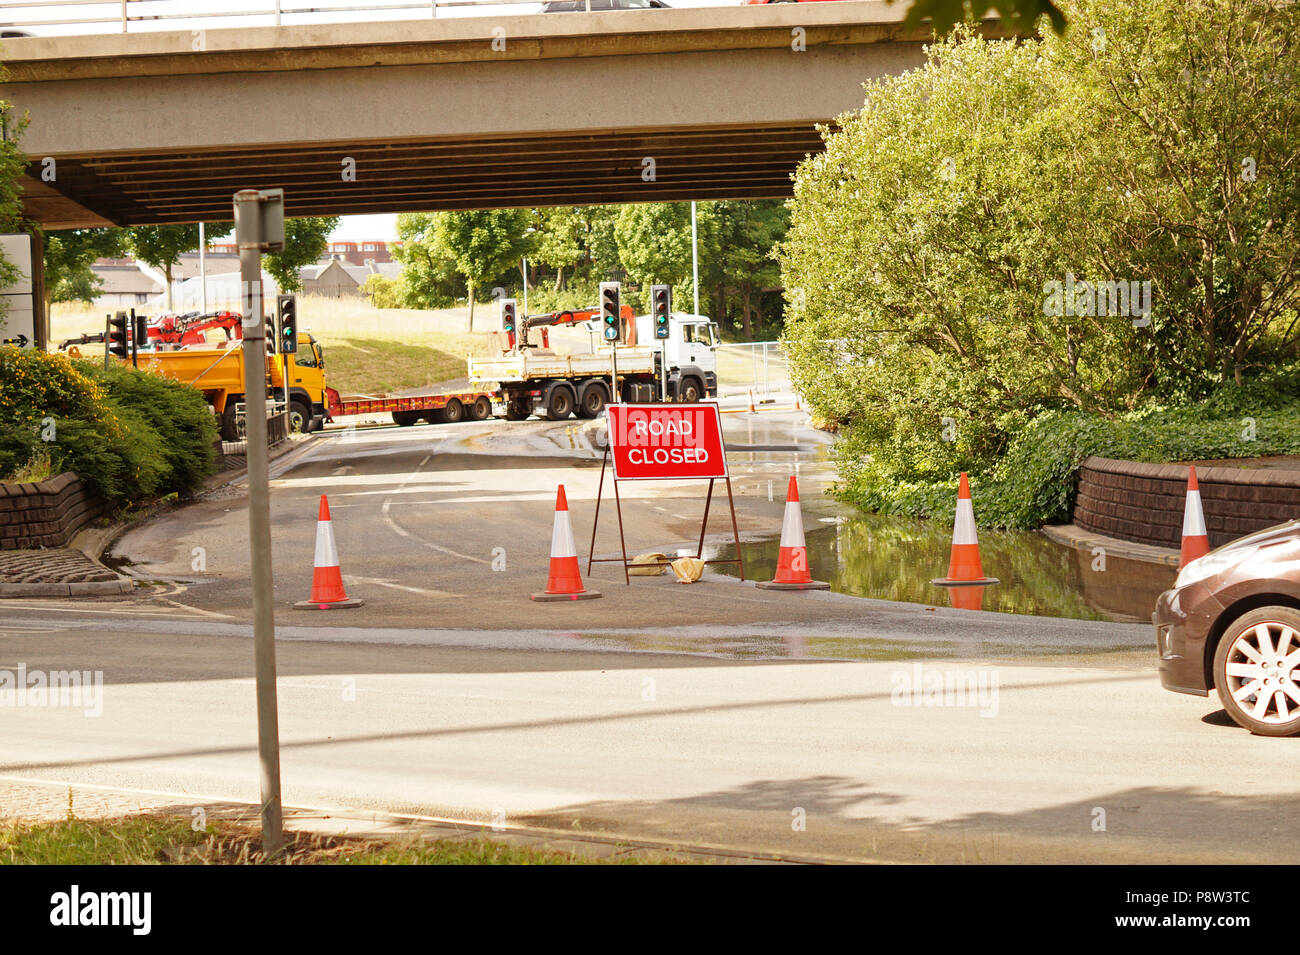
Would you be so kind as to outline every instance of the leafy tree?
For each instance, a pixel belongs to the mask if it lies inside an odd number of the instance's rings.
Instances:
[[[731,313],[733,306],[739,311],[739,323],[745,340],[755,340],[764,322],[763,303],[765,291],[780,287],[780,268],[772,254],[778,242],[785,236],[789,221],[789,213],[783,200],[727,201],[707,203],[709,217],[714,224],[707,245],[701,252],[702,284],[716,288],[718,306],[714,310],[714,318],[719,320]]]
[[[397,218],[397,231],[400,242],[393,248],[393,256],[403,265],[400,304],[409,308],[431,309],[450,307],[459,298],[466,294],[466,287],[451,256],[437,243],[436,214],[428,213],[399,214]]]
[[[634,307],[645,307],[647,303],[643,300],[651,283],[666,283],[674,286],[674,294],[681,302],[693,295],[690,203],[629,204],[620,210],[614,229],[620,259],[631,280],[642,285],[642,293],[629,296]],[[716,229],[711,207],[706,204],[697,206],[697,235],[701,248],[712,248],[716,243]]]
[[[565,269],[576,265],[586,256],[586,249],[583,241],[586,231],[586,224],[578,207],[555,207],[538,210],[535,228],[537,239],[533,255],[536,260],[556,270],[555,289],[557,293],[563,288]]]
[[[530,249],[533,237],[529,234],[529,214],[526,210],[505,209],[438,213],[434,216],[434,242],[455,264],[456,270],[466,281],[469,304],[468,330],[472,331],[476,292],[487,286],[505,271],[512,268]]]
[[[44,257],[45,302],[47,309],[51,303],[77,301],[90,303],[101,289],[102,284],[91,268],[96,259],[117,257],[125,254],[127,236],[124,230],[113,228],[65,230],[46,233],[44,241]]]
[[[1294,61],[1297,8],[1232,0],[1196,0],[1172,6],[1153,0],[1076,0],[1063,4],[1073,28],[1032,45],[984,41],[965,29],[933,48],[923,69],[867,85],[866,105],[827,136],[827,150],[799,167],[790,232],[780,251],[788,302],[787,335],[796,381],[819,415],[845,423],[840,462],[858,487],[943,478],[990,464],[1033,417],[1055,407],[1114,415],[1153,401],[1203,393],[1222,379],[1297,352],[1297,153],[1300,101],[1288,69]],[[1150,282],[1144,305],[1122,311],[1119,290]],[[1061,291],[1077,279],[1089,285],[1062,309]]]
[[[19,181],[27,165],[27,158],[17,144],[26,125],[26,119],[11,116],[9,102],[0,99],[0,122],[3,126],[4,136],[0,138],[0,231],[7,232],[28,231],[28,225],[24,220]],[[0,287],[6,287],[18,277],[17,267],[0,256]],[[0,311],[6,307],[5,303],[0,302]]]
[[[1046,16],[1051,27],[1058,34],[1064,33],[1067,22],[1066,16],[1052,0],[913,0],[905,20],[905,26],[915,26],[928,19],[940,36],[946,33],[954,26],[969,19],[978,20],[988,16],[991,11],[997,11],[1000,19],[1015,31],[1028,33],[1032,31],[1041,17]]]
[[[172,270],[184,253],[196,250],[199,245],[199,223],[194,223],[130,227],[128,241],[129,249],[136,259],[162,271],[166,280],[168,310],[173,308]],[[210,222],[205,224],[206,234],[219,236],[229,232],[232,226],[230,222]]]
[[[379,274],[371,274],[361,285],[361,293],[370,299],[371,303],[378,308],[398,308],[402,307],[405,289],[403,279],[391,279]]]
[[[1151,279],[1157,299],[1149,345],[1154,379],[1164,393],[1196,397],[1226,378],[1241,384],[1245,374],[1295,353],[1300,337],[1300,152],[1300,61],[1297,57],[1300,7],[1249,0],[1188,0],[1172,5],[1153,0],[1076,0],[1069,8],[1077,28],[1067,40],[1044,45],[1059,100],[1070,103],[1084,123],[1076,123],[1078,174],[1090,177],[1089,187],[1107,198],[1090,233],[1097,262],[1112,261],[1119,272]]]
[[[328,237],[338,226],[340,219],[336,217],[301,217],[285,221],[285,245],[283,250],[267,254],[263,258],[263,267],[274,279],[282,292],[291,293],[302,289],[301,268],[318,262],[328,246]]]

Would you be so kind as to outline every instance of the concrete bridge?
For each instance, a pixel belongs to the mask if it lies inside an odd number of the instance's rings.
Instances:
[[[420,210],[786,196],[796,163],[821,148],[816,126],[862,104],[864,81],[918,66],[927,32],[901,29],[906,3],[837,2],[230,29],[82,37],[10,39],[0,51],[8,75],[0,94],[30,119],[20,143],[31,161],[24,185],[27,214],[50,229],[230,219],[232,193],[242,187],[284,187],[290,215],[356,214]]]

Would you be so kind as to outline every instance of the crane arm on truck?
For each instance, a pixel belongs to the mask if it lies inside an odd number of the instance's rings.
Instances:
[[[534,328],[543,328],[561,325],[580,324],[599,318],[601,314],[599,306],[523,316],[521,323],[521,333],[518,340],[518,348],[531,347],[528,342],[529,332]],[[624,304],[621,308],[621,315],[630,336],[628,344],[635,345],[635,313],[630,306]]]
[[[201,333],[214,328],[220,328],[226,332],[227,341],[242,339],[242,317],[238,312],[219,311],[200,315],[196,314],[182,315],[169,314],[161,316],[148,326],[148,337],[151,342],[181,345],[204,344]]]

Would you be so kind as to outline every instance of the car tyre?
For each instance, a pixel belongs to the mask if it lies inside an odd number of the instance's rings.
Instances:
[[[1234,721],[1257,735],[1281,737],[1300,734],[1300,611],[1286,606],[1267,606],[1250,611],[1230,624],[1219,640],[1213,663],[1215,686],[1225,710]]]

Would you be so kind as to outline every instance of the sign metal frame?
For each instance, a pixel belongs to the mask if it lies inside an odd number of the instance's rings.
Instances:
[[[737,558],[705,560],[705,564],[738,564],[740,581],[744,581],[744,568],[729,472],[725,457],[726,449],[721,427],[720,411],[716,402],[702,402],[693,404],[643,404],[621,403],[606,407],[623,409],[640,408],[663,409],[681,411],[710,410],[717,422],[722,471],[722,476],[652,477],[619,477],[616,465],[611,466],[611,450],[613,443],[610,424],[612,417],[607,409],[607,431],[593,525],[587,570],[589,576],[594,562],[621,562],[625,573],[625,584],[630,585],[629,565],[619,489],[620,481],[705,480],[709,481],[696,556],[701,560],[715,482],[719,480],[725,481]],[[618,522],[622,557],[595,558],[594,554],[606,469],[611,469]],[[671,565],[671,560],[658,560],[658,566]]]

